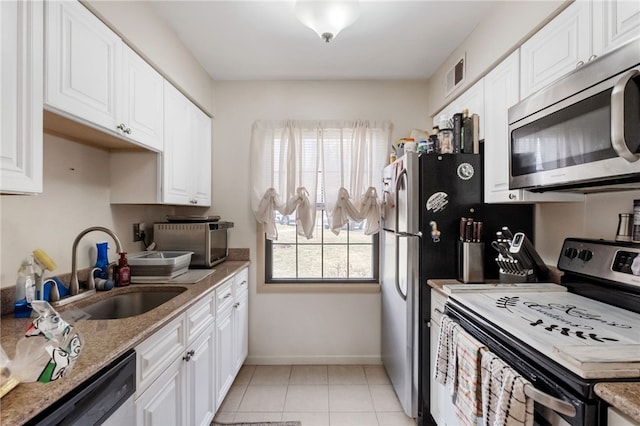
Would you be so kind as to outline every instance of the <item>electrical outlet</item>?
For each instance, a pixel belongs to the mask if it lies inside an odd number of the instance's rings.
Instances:
[[[134,223],[133,226],[133,242],[142,241],[141,229],[144,227],[140,226],[145,224],[138,223]]]

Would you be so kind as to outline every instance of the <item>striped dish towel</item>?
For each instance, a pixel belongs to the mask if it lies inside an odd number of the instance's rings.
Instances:
[[[531,383],[521,376],[494,354],[488,351],[482,351],[481,358],[482,371],[481,375],[483,426],[532,426],[534,418],[533,411],[533,400],[525,395],[524,386]]]
[[[441,384],[445,386],[453,396],[456,388],[455,378],[456,380],[457,360],[456,353],[457,345],[456,343],[458,334],[457,332],[459,325],[444,314],[441,319],[439,336],[438,340],[435,371],[434,378]]]
[[[455,403],[456,416],[459,421],[461,426],[476,426],[478,421],[482,417],[481,378],[481,354],[487,351],[487,347],[463,330],[459,328],[458,332],[456,352],[457,354],[456,394]]]

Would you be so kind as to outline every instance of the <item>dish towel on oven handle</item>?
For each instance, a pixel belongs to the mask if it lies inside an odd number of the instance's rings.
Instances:
[[[482,417],[481,378],[481,360],[482,354],[488,351],[487,346],[477,340],[464,330],[460,328],[458,330],[456,354],[457,358],[456,390],[454,399],[456,416],[461,426],[476,426]]]
[[[483,351],[481,359],[482,372],[481,377],[483,426],[532,426],[534,421],[533,406],[533,399],[525,395],[525,386],[531,383],[520,375],[508,365],[494,354],[488,351]]]
[[[436,361],[434,377],[437,382],[445,386],[453,397],[456,387],[457,361],[457,356],[456,352],[457,346],[457,340],[459,325],[444,314],[441,319],[436,355]]]

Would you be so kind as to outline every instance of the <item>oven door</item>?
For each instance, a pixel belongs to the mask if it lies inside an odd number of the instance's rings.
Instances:
[[[534,398],[535,424],[541,426],[604,426],[607,422],[601,418],[602,409],[601,404],[595,397],[582,396],[563,380],[562,371],[558,371],[558,367],[544,362],[532,355],[532,349],[528,348],[497,330],[483,319],[466,312],[465,308],[454,300],[449,299],[445,307],[445,314],[458,323],[468,333],[487,346],[489,350],[499,357],[525,378],[529,380],[540,396]],[[544,395],[552,397],[546,399]]]

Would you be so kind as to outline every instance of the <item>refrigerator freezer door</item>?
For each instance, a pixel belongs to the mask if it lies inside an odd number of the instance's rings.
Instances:
[[[395,165],[393,183],[389,185],[393,194],[393,222],[389,224],[389,216],[386,220],[385,231],[381,233],[382,260],[382,359],[395,391],[406,414],[412,417],[417,417],[417,374],[418,370],[417,357],[417,334],[419,259],[419,248],[418,239],[414,234],[418,228],[417,206],[418,196],[418,179],[417,156],[406,156],[398,160],[400,166]]]

